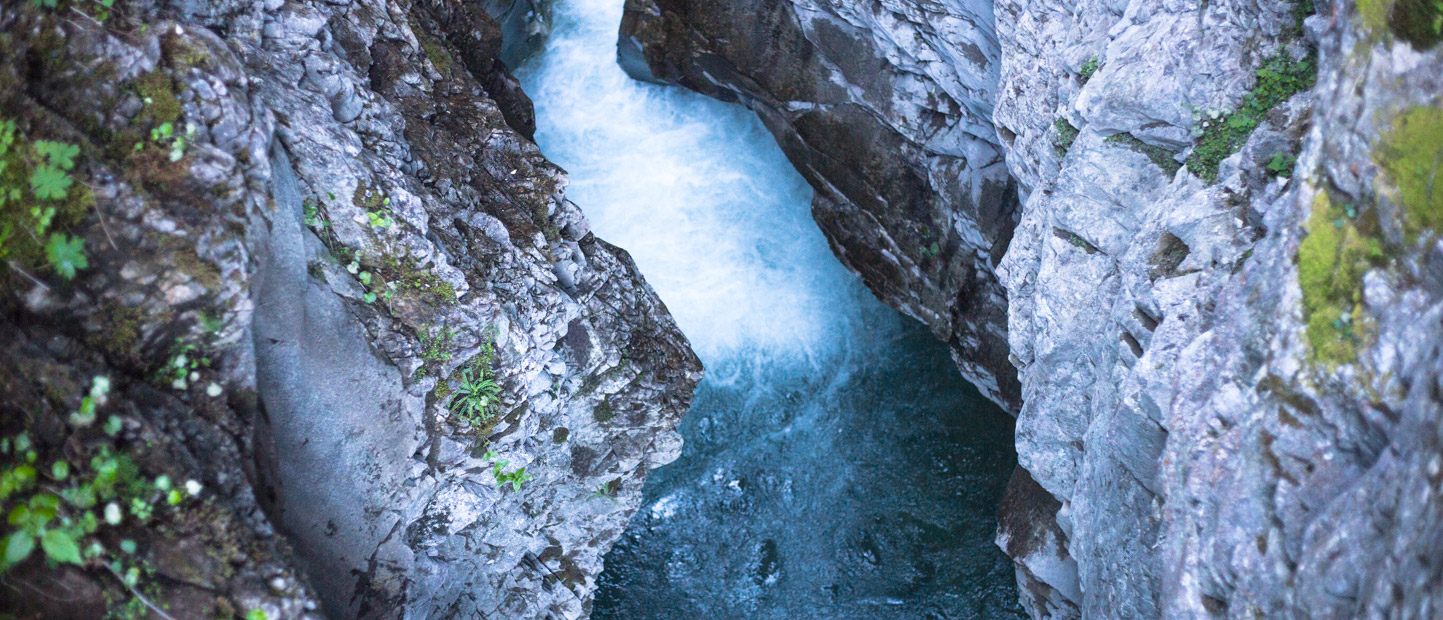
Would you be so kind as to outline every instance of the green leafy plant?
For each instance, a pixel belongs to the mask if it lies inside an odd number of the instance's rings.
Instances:
[[[188,144],[195,136],[197,128],[194,124],[187,122],[184,134],[176,134],[173,123],[165,122],[151,130],[151,140],[159,145],[168,147],[168,157],[171,162],[177,162],[183,158]],[[142,145],[136,144],[137,151]]]
[[[1079,70],[1079,74],[1082,78],[1084,84],[1091,79],[1099,67],[1099,57],[1094,56],[1082,64]]]
[[[1199,140],[1192,154],[1186,161],[1186,166],[1192,173],[1209,182],[1216,181],[1221,162],[1239,150],[1263,120],[1268,112],[1297,93],[1311,88],[1316,80],[1317,69],[1315,57],[1311,54],[1302,60],[1294,60],[1284,52],[1266,60],[1256,72],[1257,82],[1253,90],[1245,95],[1235,111],[1225,114],[1215,112],[1206,114],[1193,133]]]
[[[493,475],[496,480],[498,487],[503,487],[509,484],[514,492],[519,492],[523,484],[533,478],[526,471],[526,467],[521,467],[514,471],[506,472],[505,468],[509,465],[509,460],[499,459],[497,453],[488,450],[484,458],[493,462]]]
[[[310,228],[324,228],[330,224],[321,216],[318,204],[307,199],[303,201],[303,216],[304,224]]]
[[[388,210],[375,210],[366,213],[370,226],[377,228],[387,229],[394,225],[394,221]]]
[[[200,352],[197,346],[177,338],[171,349],[170,354],[165,364],[152,373],[152,380],[157,383],[164,384],[168,383],[174,390],[185,390],[200,380],[203,369],[210,368],[211,360]]]
[[[1278,152],[1273,155],[1265,167],[1276,176],[1287,178],[1291,177],[1293,169],[1296,163],[1296,157],[1288,153],[1282,152]]]
[[[488,363],[475,363],[463,370],[449,408],[460,417],[474,427],[478,427],[495,415],[493,410],[499,401],[501,389],[493,377]]]
[[[1054,127],[1059,135],[1054,145],[1055,151],[1058,157],[1064,157],[1070,149],[1080,133],[1079,129],[1074,126],[1064,118],[1057,118],[1054,123]]]
[[[57,274],[68,280],[73,279],[78,271],[88,268],[89,264],[84,248],[84,240],[59,233],[52,233],[45,247],[46,255],[50,264]]]
[[[55,228],[65,228],[77,222],[89,205],[90,195],[88,191],[76,188],[71,172],[76,166],[80,150],[77,145],[48,140],[26,141],[13,120],[0,121],[0,259],[10,258],[8,265],[11,270],[34,280],[24,269],[47,266],[65,280],[73,279],[79,271],[89,266],[82,239],[63,232],[54,232]]]
[[[422,348],[420,355],[421,359],[430,363],[444,364],[452,359],[453,355],[451,347],[455,332],[447,326],[443,326],[432,335],[429,325],[417,334]]]

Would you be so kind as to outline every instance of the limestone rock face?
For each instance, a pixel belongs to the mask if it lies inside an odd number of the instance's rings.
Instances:
[[[1439,453],[1440,282],[1429,267],[1442,258],[1436,232],[1411,233],[1439,222],[1414,213],[1391,159],[1400,121],[1441,105],[1443,57],[1366,23],[1349,2],[1317,3],[1315,17],[1293,3],[1213,2],[1203,9],[1186,4],[1005,1],[996,10],[1004,61],[996,116],[1014,175],[1030,193],[1017,234],[999,270],[1010,297],[1010,339],[1025,389],[1017,440],[1020,462],[1059,503],[1057,530],[1067,534],[1066,550],[1019,557],[1019,576],[1028,591],[1048,593],[1031,605],[1035,617],[1426,617],[1442,592],[1419,557],[1440,544],[1435,466]],[[1278,82],[1270,72],[1317,63],[1316,84],[1265,112],[1211,176],[1203,164],[1212,137],[1230,129]],[[1436,161],[1443,147],[1436,123],[1421,147]],[[1057,118],[1079,130],[1069,149],[1060,145]],[[1077,573],[1029,571],[1028,566],[1075,563]],[[1097,70],[1086,80],[1079,71],[1095,57]]]
[[[869,204],[847,185],[881,169],[886,179],[907,177],[840,153],[886,152],[886,160],[938,181],[920,186],[962,238],[999,242],[995,272],[1006,296],[1008,350],[1021,380],[1017,443],[1021,465],[1002,507],[998,544],[1016,559],[1024,603],[1034,618],[1421,618],[1436,615],[1443,592],[1431,559],[1443,543],[1438,480],[1443,467],[1443,351],[1442,205],[1434,188],[1443,158],[1443,53],[1429,8],[1414,2],[1210,2],[998,0],[993,8],[965,3],[815,2],[758,3],[632,0],[622,32],[621,61],[643,59],[653,76],[754,106],[820,191],[818,219],[842,255],[887,300],[935,326],[967,324],[969,308],[948,323],[917,309],[952,280],[884,274],[856,256],[899,256],[895,223],[918,212],[893,199]],[[1010,236],[980,231],[1010,229],[1010,209],[954,200],[945,187],[974,187],[978,167],[941,172],[930,159],[877,137],[841,142],[876,123],[908,137],[907,107],[897,102],[954,102],[968,133],[999,146],[1023,206]],[[964,371],[991,358],[956,346]],[[983,68],[960,53],[970,43],[982,51]],[[946,16],[981,16],[964,29]],[[996,71],[996,85],[971,77]]]
[[[7,164],[26,171],[43,165],[40,140],[78,145],[69,192],[48,230],[82,241],[89,261],[69,280],[47,262],[29,202],[0,204],[7,237],[0,286],[0,413],[5,437],[24,432],[40,464],[71,458],[76,479],[90,479],[87,459],[106,450],[131,460],[144,481],[162,475],[204,485],[198,497],[97,532],[101,556],[54,570],[33,557],[6,574],[34,587],[0,589],[0,606],[23,617],[98,617],[141,596],[181,618],[228,617],[259,608],[271,618],[584,618],[602,557],[635,509],[646,472],[680,453],[675,425],[690,403],[701,365],[626,253],[593,236],[581,212],[564,198],[566,178],[526,137],[535,129],[530,104],[499,61],[502,28],[478,7],[451,2],[135,2],[118,3],[106,16],[8,2],[0,11],[0,102],[19,139]],[[93,377],[106,377],[112,387],[93,424],[72,418]],[[499,386],[489,404],[467,415],[457,394],[482,377]],[[149,567],[132,591],[103,567],[110,558]],[[135,555],[114,551],[121,536],[135,543]],[[0,459],[26,458],[7,444]]]
[[[1019,405],[1015,368],[1006,359],[1005,296],[993,270],[1010,240],[1017,215],[1017,202],[990,117],[1000,59],[988,1],[937,2],[886,0],[880,3],[748,0],[627,0],[618,60],[635,77],[679,84],[728,101],[738,101],[756,110],[795,166],[816,190],[812,213],[838,257],[886,303],[923,322],[950,345],[962,373],[994,401],[1014,411]]]

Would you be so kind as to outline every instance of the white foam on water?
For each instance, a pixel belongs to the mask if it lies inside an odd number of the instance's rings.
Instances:
[[[518,77],[537,106],[538,142],[547,156],[571,173],[568,196],[586,212],[597,235],[628,250],[712,371],[710,381],[723,384],[764,371],[753,363],[765,359],[807,361],[813,368],[834,359],[864,326],[860,283],[836,262],[810,215],[811,187],[797,174],[755,115],[741,106],[722,103],[679,88],[640,83],[627,77],[616,63],[616,40],[624,0],[562,0],[555,4],[553,29],[544,51],[519,68]],[[750,373],[734,366],[744,359]]]

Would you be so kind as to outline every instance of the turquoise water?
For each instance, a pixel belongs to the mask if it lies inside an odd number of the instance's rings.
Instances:
[[[811,192],[751,112],[685,91],[630,81],[614,62],[622,0],[557,0],[551,38],[517,73],[537,107],[538,141],[546,155],[570,172],[568,196],[586,212],[598,235],[629,250],[708,367],[696,404],[681,426],[686,446],[679,460],[652,473],[641,509],[607,559],[592,617],[603,620],[852,619],[899,618],[1020,618],[1012,566],[992,543],[996,507],[1014,463],[1011,419],[959,378],[945,348],[921,328],[879,303],[831,254],[809,214]]]

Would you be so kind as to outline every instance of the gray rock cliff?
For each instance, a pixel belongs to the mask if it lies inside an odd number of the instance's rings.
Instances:
[[[1437,615],[1443,590],[1438,575],[1443,402],[1442,203],[1434,188],[1443,158],[1443,8],[1409,0],[1311,2],[999,0],[994,7],[966,3],[632,0],[621,34],[621,60],[642,58],[653,76],[754,106],[814,185],[838,188],[815,209],[837,252],[888,302],[946,332],[1001,308],[1002,298],[988,297],[986,314],[958,304],[950,324],[930,301],[967,292],[957,280],[877,269],[857,256],[898,256],[896,224],[925,211],[983,256],[1005,297],[1007,348],[982,340],[983,354],[952,341],[965,374],[988,384],[976,367],[1007,353],[1020,378],[1017,443],[1021,466],[1003,503],[998,542],[1016,561],[1025,606],[1035,618],[1425,618]],[[1014,231],[1009,206],[961,201],[948,188],[975,187],[989,159],[971,157],[963,168],[938,168],[936,149],[909,150],[878,136],[891,133],[917,144],[913,112],[922,109],[1003,154],[1022,206]],[[929,170],[915,202],[867,201],[846,183],[873,178],[906,179],[904,171]],[[848,137],[857,127],[883,127],[862,141]],[[866,165],[873,152],[887,167]]]
[[[0,5],[0,96],[6,201],[0,201],[4,266],[0,279],[3,498],[47,512],[45,548],[8,567],[0,607],[22,618],[99,617],[125,609],[138,616],[303,618],[584,618],[602,557],[635,509],[647,471],[678,456],[681,440],[673,428],[690,403],[701,365],[625,252],[591,235],[582,213],[564,198],[566,178],[527,138],[535,127],[529,102],[499,60],[503,29],[478,6],[427,0],[362,2],[122,2],[105,11],[84,3]],[[198,492],[171,495],[164,491],[193,480]],[[467,410],[467,383],[485,402]],[[31,534],[6,529],[6,545]],[[87,393],[96,376],[110,389]],[[66,257],[81,243],[84,262]],[[72,558],[66,540],[86,549]],[[116,497],[114,525],[105,503]]]

